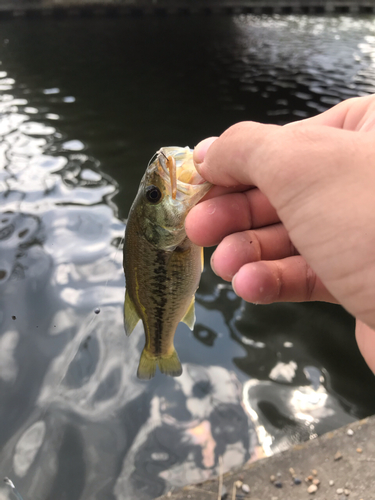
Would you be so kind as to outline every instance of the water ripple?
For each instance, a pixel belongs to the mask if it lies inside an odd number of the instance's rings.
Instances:
[[[0,469],[18,478],[17,485],[29,498],[47,498],[61,488],[60,480],[71,466],[78,474],[74,483],[74,495],[81,491],[80,498],[93,498],[93,491],[103,488],[122,499],[134,498],[130,491],[138,491],[139,482],[144,480],[143,469],[149,476],[149,488],[143,490],[146,498],[150,498],[170,484],[182,484],[184,480],[207,479],[218,466],[217,445],[227,468],[245,461],[253,454],[255,440],[248,417],[243,411],[236,377],[223,368],[185,365],[184,374],[178,381],[166,380],[155,395],[135,378],[142,336],[140,324],[126,344],[123,328],[124,282],[121,253],[117,248],[123,236],[124,224],[115,217],[111,198],[117,191],[116,182],[101,170],[99,162],[82,150],[87,149],[80,139],[65,138],[57,128],[27,116],[31,112],[40,117],[38,109],[31,108],[27,100],[7,94],[3,100],[0,127],[3,138],[0,151],[2,166],[0,173],[0,284],[5,296],[0,315],[0,380],[7,388],[0,410],[2,426],[7,429],[0,465]],[[7,410],[19,391],[28,394],[17,407],[19,418],[15,420]],[[160,438],[164,431],[174,434],[179,442],[184,442],[184,451],[176,457],[176,442]],[[134,408],[143,406],[145,410],[136,423],[123,427],[123,422],[134,420]],[[227,423],[234,418],[241,424],[230,430]],[[173,406],[177,393],[182,397],[178,409]],[[150,449],[150,463],[144,463],[144,455]],[[186,414],[185,424],[180,421],[183,407]],[[54,95],[57,89],[50,89],[43,94]],[[42,476],[43,480],[36,483],[33,478]],[[109,453],[113,456],[109,461],[103,458]],[[84,460],[79,458],[94,449]],[[197,458],[189,456],[193,448]],[[93,313],[99,305],[101,314]],[[92,472],[85,477],[85,467]],[[128,493],[118,493],[124,488]]]
[[[264,102],[265,112],[281,124],[299,117],[311,117],[312,109],[321,112],[344,99],[356,95],[367,95],[374,92],[372,69],[375,58],[374,24],[364,19],[359,21],[346,16],[334,17],[300,16],[284,16],[260,17],[242,14],[234,18],[237,35],[236,58],[230,57],[228,53],[233,53],[233,47],[222,45],[218,54],[218,67],[225,67],[226,79],[221,76],[220,83],[221,89],[231,84],[231,98],[236,101],[235,107],[223,105],[222,110],[240,109],[255,113],[251,103],[252,98],[247,93],[258,92],[262,99],[269,100],[271,91],[283,96],[290,89],[295,89],[293,101],[289,107],[278,109]],[[308,105],[321,95],[319,107]],[[235,86],[236,80],[246,85]],[[238,93],[238,100],[234,97]]]

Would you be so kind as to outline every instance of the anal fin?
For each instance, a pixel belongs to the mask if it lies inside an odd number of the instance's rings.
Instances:
[[[134,304],[129,295],[126,289],[125,299],[124,310],[124,322],[126,335],[129,336],[134,329],[140,318],[135,308]]]
[[[194,328],[196,316],[195,315],[195,296],[193,296],[190,304],[184,316],[181,320],[181,322],[185,323],[192,331]]]

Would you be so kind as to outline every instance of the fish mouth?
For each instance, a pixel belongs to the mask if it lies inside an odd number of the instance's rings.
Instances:
[[[204,180],[196,170],[193,160],[193,150],[188,147],[183,148],[175,146],[161,148],[158,152],[156,160],[160,166],[159,171],[163,179],[169,187],[172,200],[178,199],[178,193],[191,196],[200,194],[202,198],[210,188],[211,184]]]

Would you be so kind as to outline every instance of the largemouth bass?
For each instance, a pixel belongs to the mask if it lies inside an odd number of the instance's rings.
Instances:
[[[150,379],[154,376],[157,364],[162,373],[173,376],[179,376],[182,372],[181,363],[175,350],[173,340],[178,323],[182,320],[192,331],[195,323],[195,293],[198,286],[203,266],[203,249],[192,243],[187,237],[184,226],[186,216],[190,209],[207,193],[211,186],[208,182],[204,181],[195,169],[192,157],[193,151],[188,148],[174,147],[164,147],[159,150],[149,164],[141,181],[138,193],[131,207],[126,228],[124,250],[124,267],[126,282],[124,317],[126,335],[130,335],[140,318],[144,327],[146,342],[140,360],[137,375],[139,379]]]

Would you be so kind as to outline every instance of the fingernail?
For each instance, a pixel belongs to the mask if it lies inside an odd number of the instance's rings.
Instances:
[[[235,285],[235,281],[238,273],[237,273],[233,276],[232,281],[232,287],[235,294],[239,296],[236,290]]]
[[[214,263],[214,255],[213,253],[210,260],[210,264],[211,268],[215,275],[218,275],[216,271],[215,272]]]
[[[202,141],[195,147],[193,157],[194,161],[196,164],[200,164],[203,162],[207,152],[212,143],[218,138],[216,137],[212,137],[205,139]]]

